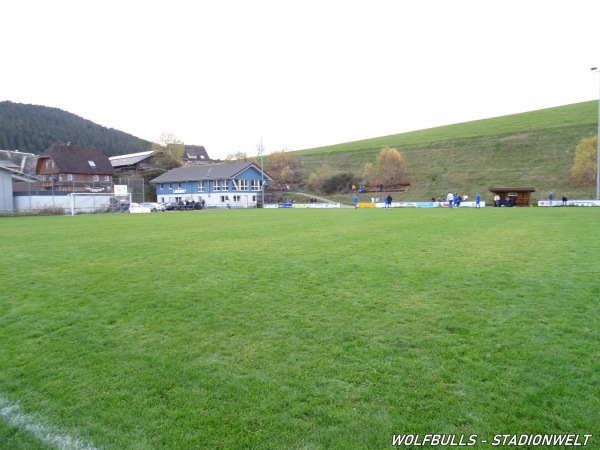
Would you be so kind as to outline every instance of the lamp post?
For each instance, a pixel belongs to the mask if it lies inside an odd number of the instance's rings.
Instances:
[[[597,166],[597,200],[600,200],[600,93],[599,95],[598,118],[598,145]],[[599,68],[595,67],[590,69],[594,72],[599,73],[600,73]]]
[[[264,208],[264,166],[263,159],[264,161],[263,151],[262,136],[261,136],[259,145],[258,149],[259,155],[261,159],[261,208]]]

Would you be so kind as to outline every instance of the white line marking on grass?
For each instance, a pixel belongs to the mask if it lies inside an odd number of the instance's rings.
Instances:
[[[83,440],[62,434],[57,427],[45,424],[40,421],[33,415],[21,412],[18,404],[12,403],[0,396],[0,418],[6,422],[16,427],[20,430],[24,430],[30,433],[37,439],[50,446],[63,450],[96,450],[96,447],[83,441]]]

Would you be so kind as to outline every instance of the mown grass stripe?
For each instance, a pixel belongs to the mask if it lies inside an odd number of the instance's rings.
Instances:
[[[56,427],[48,424],[34,415],[22,412],[18,404],[10,401],[0,396],[0,417],[7,423],[33,435],[38,440],[47,445],[63,450],[95,450],[96,447],[79,438],[70,436],[63,433]]]

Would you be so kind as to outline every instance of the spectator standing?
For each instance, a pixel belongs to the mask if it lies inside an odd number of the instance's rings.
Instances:
[[[550,192],[548,198],[549,202],[549,206],[553,206],[553,194],[554,193]]]
[[[568,199],[567,198],[564,194],[562,197],[562,206],[567,206]]]
[[[449,191],[447,195],[447,199],[449,206],[449,208],[452,208],[453,206],[454,199],[454,195],[450,192]]]
[[[389,194],[386,198],[386,206],[387,208],[391,208],[392,200],[391,194],[390,196]]]
[[[480,208],[480,204],[481,196],[479,192],[477,192],[476,195],[475,202],[475,206],[476,208]]]
[[[495,207],[500,207],[500,196],[496,193],[494,196]]]

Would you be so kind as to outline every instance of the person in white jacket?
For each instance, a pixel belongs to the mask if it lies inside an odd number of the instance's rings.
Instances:
[[[449,208],[453,208],[454,196],[450,191],[447,195],[447,199],[449,206]]]

